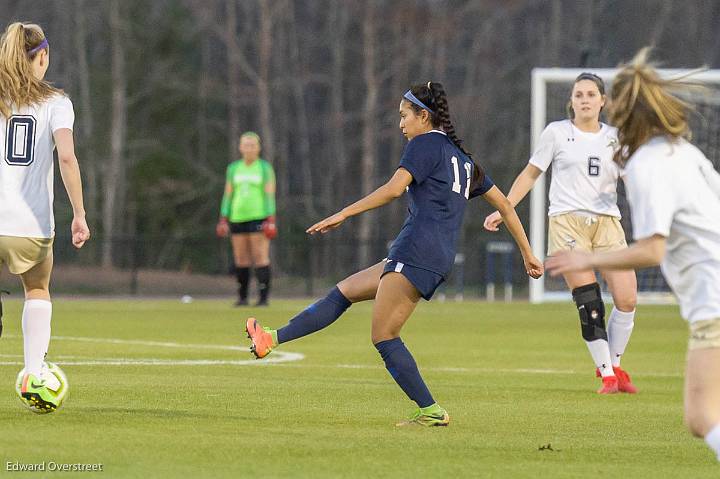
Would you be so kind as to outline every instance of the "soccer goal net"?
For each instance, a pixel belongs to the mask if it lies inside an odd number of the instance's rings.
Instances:
[[[566,118],[566,106],[575,79],[581,72],[592,72],[602,77],[606,84],[606,91],[609,92],[617,69],[586,69],[535,68],[532,72],[531,136],[533,150],[545,126],[550,122]],[[716,169],[720,170],[720,70],[709,70],[693,74],[692,79],[704,83],[708,89],[694,94],[689,99],[697,109],[691,120],[692,140],[707,156],[713,163]],[[551,174],[551,168],[545,174],[541,175],[531,193],[530,239],[535,255],[543,259],[546,255],[547,227],[547,201],[550,182],[547,176]],[[659,269],[655,267],[637,271],[638,287],[638,300],[642,303],[674,302],[674,298]],[[561,277],[555,278],[544,275],[540,280],[530,280],[530,299],[533,303],[570,300],[571,296]],[[632,239],[632,228],[629,209],[622,181],[618,181],[618,204],[622,217],[622,224],[629,243]],[[690,70],[661,69],[660,74],[668,77],[681,76]],[[597,278],[606,292],[602,278]]]

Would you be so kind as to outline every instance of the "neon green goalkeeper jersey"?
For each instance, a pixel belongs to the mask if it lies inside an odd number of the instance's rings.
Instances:
[[[275,177],[271,165],[266,161],[260,158],[249,165],[242,160],[236,160],[227,167],[226,180],[231,186],[232,192],[224,194],[221,206],[221,216],[228,218],[228,221],[237,223],[263,219],[275,214],[275,205],[274,194],[266,194],[266,186],[270,183],[274,183]]]

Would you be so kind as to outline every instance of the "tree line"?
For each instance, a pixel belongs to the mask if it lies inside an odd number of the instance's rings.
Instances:
[[[656,44],[658,57],[671,67],[719,66],[720,58],[720,3],[703,1],[487,0],[152,0],[48,0],[39,5],[21,0],[1,0],[0,9],[5,25],[14,20],[34,21],[44,27],[52,49],[49,78],[69,94],[76,108],[76,142],[85,184],[88,219],[96,240],[88,244],[87,261],[109,267],[123,265],[125,238],[142,251],[148,267],[193,262],[200,270],[216,270],[218,249],[210,246],[228,162],[237,158],[237,139],[244,130],[257,130],[263,141],[263,155],[277,169],[279,238],[275,246],[280,269],[295,262],[313,246],[303,233],[306,226],[382,184],[396,167],[405,141],[397,128],[399,99],[411,84],[437,80],[445,85],[456,130],[476,159],[504,191],[529,157],[530,72],[533,67],[614,67],[642,46]],[[353,220],[322,245],[325,272],[378,260],[404,218],[404,203],[400,201]],[[486,206],[469,209],[465,238],[479,237]],[[57,195],[58,235],[70,220],[70,211],[63,195]],[[176,247],[185,239],[195,246],[189,250]],[[527,203],[518,208],[526,218]]]

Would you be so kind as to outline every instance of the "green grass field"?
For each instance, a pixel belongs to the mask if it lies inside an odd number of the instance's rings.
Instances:
[[[693,439],[682,425],[682,388],[687,331],[675,307],[639,307],[635,331],[624,363],[641,394],[600,397],[594,392],[599,386],[571,304],[534,306],[525,304],[421,303],[402,334],[436,399],[452,416],[450,428],[396,430],[394,423],[415,407],[394,384],[369,340],[370,304],[353,306],[343,318],[326,330],[277,350],[305,355],[303,359],[273,364],[250,360],[243,331],[245,316],[254,313],[268,325],[279,326],[307,303],[276,300],[270,309],[232,309],[227,301],[198,301],[183,305],[179,301],[55,300],[53,336],[49,358],[62,366],[70,381],[70,397],[55,414],[39,416],[26,411],[15,396],[13,382],[22,362],[21,301],[5,301],[5,335],[0,341],[0,400],[2,441],[0,475],[6,475],[6,462],[103,463],[103,473],[79,473],[75,476],[149,477],[430,477],[567,478],[613,476],[640,478],[717,478],[719,465],[701,440]],[[47,477],[73,477],[73,473],[45,473]]]

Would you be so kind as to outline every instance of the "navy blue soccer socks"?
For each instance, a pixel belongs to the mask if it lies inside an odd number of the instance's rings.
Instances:
[[[417,403],[420,408],[428,407],[435,403],[433,398],[420,374],[415,361],[413,357],[400,338],[396,338],[379,342],[375,346],[385,363],[387,369],[393,378],[410,399]]]
[[[277,339],[279,344],[294,340],[320,330],[330,325],[342,315],[352,304],[342,293],[337,287],[334,287],[325,298],[319,300],[308,307],[293,318],[290,321],[287,325],[277,331]]]

